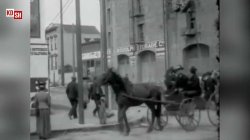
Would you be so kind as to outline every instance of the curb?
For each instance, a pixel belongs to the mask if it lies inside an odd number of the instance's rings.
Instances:
[[[117,123],[112,123],[114,124],[109,124],[101,125],[93,126],[78,128],[72,128],[60,130],[52,130],[51,133],[52,137],[62,134],[74,132],[79,132],[83,131],[86,132],[100,130],[116,130],[119,124]],[[144,121],[144,117],[141,117],[141,118],[134,120],[130,122],[129,123],[130,127],[134,126],[138,126],[139,125]],[[31,131],[30,136],[37,136],[37,133],[36,132],[32,132]]]

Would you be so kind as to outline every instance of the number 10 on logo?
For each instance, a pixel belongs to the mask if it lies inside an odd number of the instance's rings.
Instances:
[[[7,9],[6,10],[6,17],[10,17],[16,19],[22,19],[22,11],[21,10]]]

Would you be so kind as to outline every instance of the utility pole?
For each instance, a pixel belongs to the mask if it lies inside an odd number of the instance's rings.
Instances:
[[[62,0],[60,0],[60,29],[61,43],[61,85],[63,86],[65,85],[64,80],[64,43],[63,28],[63,13],[62,4]]]
[[[76,33],[77,51],[77,68],[78,86],[79,104],[79,124],[84,124],[84,110],[83,103],[84,99],[83,92],[83,72],[82,59],[82,55],[81,38],[81,27],[80,10],[80,0],[75,0],[76,12],[76,25],[75,29]]]
[[[169,51],[170,53],[169,44],[169,40],[170,42],[169,37],[169,16],[171,11],[170,10],[171,1],[169,0],[163,0],[163,22],[164,26],[163,24],[164,32],[164,50],[165,56],[164,54],[165,58],[164,56],[165,62],[164,60],[165,64],[165,71],[169,68],[170,64],[170,56]]]
[[[167,49],[166,34],[166,19],[167,21],[166,16],[166,1],[164,0],[162,0],[163,4],[163,30],[164,44],[164,55],[165,69],[166,72],[167,68],[167,51],[170,51],[168,50]]]
[[[102,68],[103,72],[106,72],[107,70],[108,65],[107,58],[107,39],[106,22],[106,0],[100,0],[101,12],[101,50],[102,54],[101,52],[102,60]],[[104,92],[105,90],[106,100],[109,105],[109,103],[108,88],[109,87],[105,86]]]
[[[75,31],[76,31],[74,27],[75,27],[73,23],[72,25],[74,30],[73,29],[72,36],[72,46],[73,60],[73,77],[77,76],[75,74]]]

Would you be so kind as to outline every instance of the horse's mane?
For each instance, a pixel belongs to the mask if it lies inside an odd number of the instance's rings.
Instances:
[[[114,76],[113,77],[116,82],[116,84],[118,84],[121,90],[125,90],[123,91],[127,92],[126,84],[124,80],[120,75],[115,72],[112,71],[112,73]]]

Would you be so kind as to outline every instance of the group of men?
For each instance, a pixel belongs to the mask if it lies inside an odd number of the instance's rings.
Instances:
[[[173,91],[170,93],[176,93],[178,89],[179,90],[183,90],[188,97],[188,95],[195,96],[199,96],[201,93],[200,81],[198,76],[197,73],[197,68],[193,66],[190,69],[191,76],[189,77],[188,77],[182,73],[183,72],[181,71],[185,69],[181,66],[176,67],[178,68],[171,67],[166,73],[165,78],[165,84],[168,90],[169,91]]]
[[[72,116],[75,120],[77,118],[77,114],[78,96],[78,85],[76,81],[76,77],[72,77],[72,81],[67,85],[66,92],[68,98],[71,105],[71,108],[68,114],[69,118],[72,119]],[[98,89],[96,86],[96,78],[94,77],[92,82],[90,82],[87,88],[88,88],[89,95],[88,98],[94,100],[96,105],[95,109],[93,111],[93,115],[95,116],[99,109],[99,102],[100,100],[104,95],[101,88],[99,87]],[[84,103],[84,109],[88,108],[87,107],[87,103]]]
[[[201,79],[199,77],[197,74],[197,68],[193,66],[191,67],[189,71],[191,75],[190,77],[189,77],[184,74],[183,73],[184,68],[181,66],[175,67],[177,68],[171,67],[171,68],[167,70],[165,77],[165,84],[167,88],[170,93],[183,93],[188,97],[200,96],[202,94],[202,90],[206,91],[205,92],[205,99],[208,99],[211,93],[212,94],[215,90],[215,85],[217,85],[217,80],[214,71],[205,73],[201,76]],[[201,86],[203,84],[202,89]],[[202,83],[201,85],[201,81],[202,81]]]

